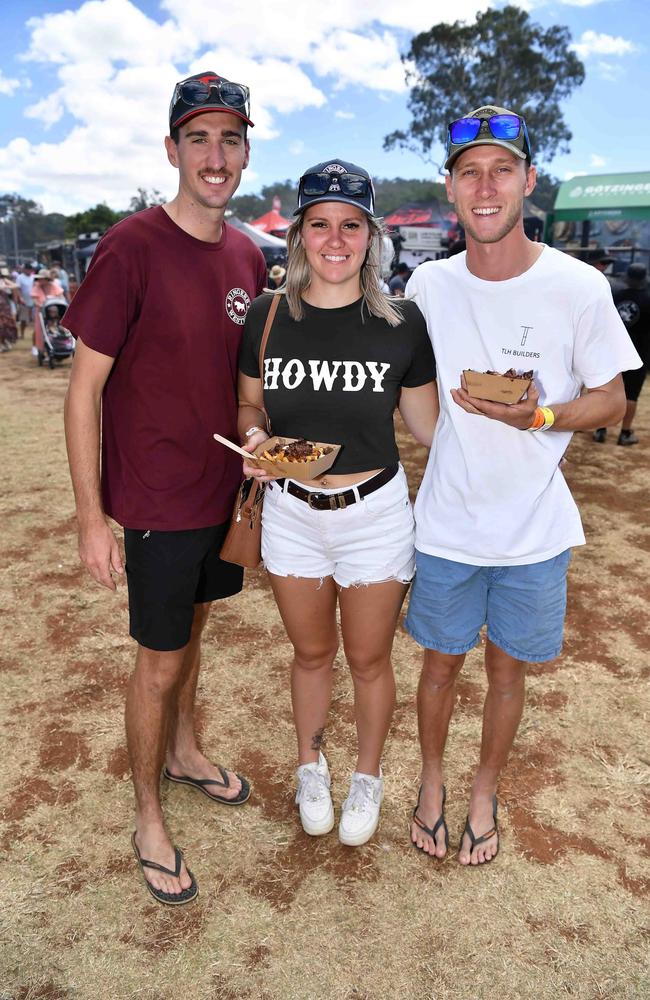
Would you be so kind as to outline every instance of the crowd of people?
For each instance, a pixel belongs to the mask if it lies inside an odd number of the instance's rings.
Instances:
[[[214,804],[240,808],[251,798],[255,779],[214,761],[196,739],[195,704],[204,630],[212,604],[242,590],[243,570],[219,558],[242,474],[263,482],[262,558],[292,650],[289,684],[296,735],[297,818],[308,836],[325,836],[335,827],[336,804],[325,750],[339,629],[353,684],[357,745],[346,796],[339,809],[338,838],[352,848],[366,843],[378,828],[385,785],[382,757],[396,701],[391,652],[400,609],[411,586],[406,629],[424,651],[416,706],[422,764],[408,841],[432,862],[449,855],[444,754],[459,671],[485,626],[486,693],[481,742],[457,853],[459,863],[473,868],[493,861],[499,850],[497,787],[523,712],[526,666],[561,654],[570,550],[585,543],[580,518],[560,468],[573,433],[614,425],[627,414],[622,372],[641,371],[641,338],[630,339],[632,306],[615,306],[608,281],[595,268],[525,237],[522,204],[537,177],[525,120],[510,109],[486,106],[470,111],[448,126],[446,191],[465,230],[465,245],[448,258],[395,272],[387,290],[381,271],[383,228],[375,213],[373,180],[365,168],[334,155],[302,172],[285,265],[267,272],[261,252],[223,217],[250,159],[251,101],[247,87],[206,71],[178,82],[172,96],[166,154],[180,181],[174,199],[123,219],[102,238],[65,318],[78,343],[65,404],[66,441],[77,512],[80,557],[95,581],[112,591],[125,576],[136,661],[126,695],[126,737],[135,795],[133,851],[148,892],[159,902],[179,906],[198,896],[198,881],[166,828],[159,779],[196,789]],[[272,433],[340,445],[329,470],[307,481],[272,475],[213,441],[214,430],[253,453]],[[471,395],[462,372],[512,369],[533,369],[529,390],[512,405]],[[410,433],[430,452],[413,510],[392,424],[396,408]],[[31,273],[10,290],[17,320],[55,276]],[[110,519],[123,527],[122,547]]]
[[[24,339],[26,328],[34,323],[35,310],[42,308],[47,298],[57,297],[69,302],[71,293],[71,281],[67,271],[63,267],[60,261],[53,261],[51,267],[40,267],[37,262],[28,262],[12,271],[6,266],[0,267],[0,352],[8,352],[19,339]]]

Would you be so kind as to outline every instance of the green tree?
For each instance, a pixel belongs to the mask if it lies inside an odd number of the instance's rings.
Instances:
[[[263,187],[259,195],[250,194],[235,196],[229,204],[232,213],[243,221],[248,222],[260,217],[272,208],[273,200],[276,196],[280,199],[281,207],[281,214],[290,219],[296,206],[297,196],[297,183],[288,179],[282,182],[279,181]]]
[[[20,254],[34,256],[34,244],[56,240],[62,240],[64,235],[65,217],[59,213],[44,213],[42,207],[32,199],[25,199],[14,193],[0,194],[0,252],[13,258],[16,243]]]
[[[557,178],[538,168],[536,185],[530,199],[539,208],[547,212],[551,211],[554,206],[557,193],[560,182]]]
[[[526,12],[510,5],[500,9],[490,9],[477,15],[475,23],[440,23],[413,38],[409,51],[404,57],[407,83],[412,87],[408,104],[413,118],[407,130],[398,130],[385,137],[384,148],[404,147],[413,150],[430,160],[432,146],[446,142],[447,124],[472,109],[489,103],[519,112],[526,118],[535,157],[549,162],[557,152],[568,152],[572,136],[562,116],[559,103],[584,81],[585,67],[570,48],[571,36],[566,26],[554,25],[547,29],[532,21]]]
[[[443,209],[448,207],[445,184],[426,180],[410,180],[401,178],[385,179],[379,178],[374,181],[376,197],[376,206],[377,214],[383,217],[388,215],[403,205],[409,203],[430,203],[437,200]]]
[[[268,211],[265,200],[260,195],[248,194],[233,197],[229,203],[229,209],[231,213],[243,222],[249,222]]]
[[[65,224],[65,238],[74,238],[80,234],[90,232],[98,232],[102,233],[124,217],[126,213],[113,211],[106,203],[100,203],[85,211],[67,217]]]

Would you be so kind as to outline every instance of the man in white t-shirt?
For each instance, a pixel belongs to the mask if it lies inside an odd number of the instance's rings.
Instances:
[[[25,329],[27,325],[32,322],[34,304],[32,295],[34,280],[34,268],[32,264],[24,264],[22,272],[17,274],[16,281],[18,287],[20,299],[18,311],[19,335],[21,339],[25,337]]]
[[[468,651],[477,644],[481,627],[487,623],[485,663],[489,686],[484,708],[480,762],[473,781],[468,816],[459,847],[459,863],[475,865],[493,860],[498,850],[496,786],[515,737],[524,704],[525,664],[557,658],[561,650],[566,598],[566,575],[572,546],[585,544],[580,517],[559,465],[574,432],[617,423],[625,411],[625,397],[620,372],[642,364],[616,311],[607,279],[592,267],[524,236],[522,210],[524,198],[533,192],[536,178],[525,121],[505,108],[483,107],[449,125],[446,189],[466,233],[467,251],[445,260],[423,264],[414,272],[406,291],[425,315],[437,362],[440,415],[416,508],[417,573],[405,627],[426,650],[417,698],[422,759],[421,788],[412,823],[412,843],[431,857],[444,858],[449,840],[444,814],[443,753],[455,698],[455,681]],[[535,372],[526,398],[512,406],[474,398],[466,391],[462,370],[503,371],[513,368]]]

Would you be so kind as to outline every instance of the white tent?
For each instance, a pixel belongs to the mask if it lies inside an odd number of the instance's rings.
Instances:
[[[286,240],[276,237],[261,230],[233,216],[226,219],[227,224],[231,225],[243,232],[251,238],[255,244],[261,248],[267,247],[279,250],[286,250]]]

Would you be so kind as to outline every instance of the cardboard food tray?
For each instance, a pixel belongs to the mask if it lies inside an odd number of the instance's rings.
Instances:
[[[264,441],[255,451],[256,464],[267,472],[273,475],[304,481],[314,479],[331,467],[340,450],[340,445],[322,442],[311,442],[317,446],[331,448],[330,453],[316,460],[307,462],[288,462],[263,460],[257,457],[265,451],[271,449],[277,444],[286,444],[298,439],[274,436]]]
[[[531,384],[532,379],[512,378],[504,375],[478,372],[471,370],[463,370],[468,393],[478,399],[483,399],[507,404],[511,404],[519,402]]]

